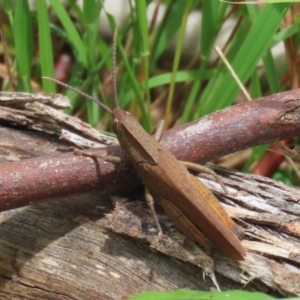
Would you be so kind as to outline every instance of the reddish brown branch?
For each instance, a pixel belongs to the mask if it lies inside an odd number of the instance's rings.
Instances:
[[[98,160],[87,157],[74,155],[73,153],[67,153],[28,159],[13,163],[4,163],[0,165],[0,211],[6,210],[31,204],[36,201],[50,197],[63,196],[91,191],[96,189],[102,191],[118,188],[123,188],[140,184],[131,166],[119,165],[115,166],[102,160]]]
[[[300,89],[278,94],[272,95],[256,101],[240,104],[215,113],[196,121],[170,130],[164,133],[161,142],[180,160],[203,162],[209,161],[230,153],[257,145],[300,136],[300,124],[299,120],[300,112]],[[71,153],[29,159],[14,163],[0,164],[0,211],[28,205],[35,201],[49,197],[62,196],[98,189],[99,191],[136,186],[140,183],[130,165],[124,165],[114,166],[100,159],[96,160],[86,157],[77,156]],[[122,155],[122,150],[110,147],[107,154]]]
[[[279,148],[276,144],[271,144],[256,165],[253,171],[253,174],[270,177],[277,171],[284,159],[284,156],[280,153]],[[289,65],[289,71],[290,85],[293,90],[299,88],[298,82],[298,78],[297,65],[295,62],[297,61],[297,53],[295,41],[295,36],[292,36],[284,41]],[[293,16],[291,9],[289,9],[285,16],[286,26],[289,26],[294,23]],[[286,139],[281,141],[282,144],[287,145],[292,144],[293,140]]]
[[[236,151],[249,148],[257,145],[269,143],[279,140],[300,137],[300,89],[295,89],[287,92],[271,95],[257,100],[236,105],[206,116],[198,120],[179,127],[176,127],[165,132],[162,139],[162,143],[173,152],[178,159],[203,163]]]

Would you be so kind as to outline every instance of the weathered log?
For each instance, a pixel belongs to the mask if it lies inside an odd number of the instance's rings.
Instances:
[[[246,289],[256,290],[283,295],[299,295],[300,269],[300,221],[299,189],[266,178],[223,170],[218,170],[230,191],[229,195],[223,195],[218,185],[207,176],[201,175],[205,183],[217,192],[230,215],[246,229],[246,235],[242,243],[248,253],[245,262],[236,262],[217,252],[213,260],[205,255],[198,247],[179,233],[177,233],[161,211],[157,208],[164,235],[162,242],[155,251],[151,251],[156,233],[148,210],[143,201],[117,201],[115,210],[106,195],[94,191],[83,194],[71,195],[54,199],[46,199],[44,203],[7,211],[0,213],[0,299],[20,298],[25,299],[84,299],[122,299],[146,290],[168,290],[180,288],[202,289],[206,290],[216,285],[209,278],[204,282],[202,276],[205,270],[213,279],[214,271],[221,289],[240,288],[247,284]],[[54,157],[75,156],[71,153],[67,154],[56,154],[56,149],[68,146],[58,141],[55,137],[35,132],[1,127],[1,143],[0,147],[2,160],[18,160],[30,157],[27,161],[45,161],[50,153]],[[262,112],[262,120],[279,120],[272,127],[263,121],[258,123],[259,116],[256,110],[257,120],[252,117],[255,137],[263,139],[264,133],[269,136],[268,141],[278,138],[283,138],[283,134],[294,136],[299,129],[297,117],[298,109],[295,93],[292,100],[283,94],[281,104],[265,104],[266,110]],[[193,139],[189,132],[195,132],[195,127],[188,128],[175,134],[176,139],[183,136],[197,145],[196,141],[204,134],[206,142],[202,149],[211,144],[213,137],[217,130],[213,124],[210,132],[200,131]],[[70,166],[64,171],[65,181],[60,177],[61,186],[70,181],[80,184],[79,175],[83,175],[85,181],[89,180],[85,174],[72,175],[74,170]],[[243,130],[244,134],[240,141],[243,146],[250,144],[251,133],[241,125],[229,126],[229,132]],[[51,169],[53,175],[45,178],[49,187],[63,164],[57,163],[56,168]],[[12,193],[31,176],[15,177]],[[97,170],[97,161],[76,156],[76,160],[81,160]],[[226,135],[223,127],[222,133],[214,142],[226,143]],[[28,192],[42,184],[41,178],[35,177],[39,183],[29,187]],[[173,141],[167,131],[165,138],[172,147]],[[58,196],[57,185],[53,184],[53,194],[45,194]],[[5,163],[1,165],[16,165],[24,162],[20,161],[15,163]],[[200,156],[190,149],[192,157]],[[182,156],[183,148],[177,148],[178,153]],[[250,117],[242,117],[249,122]],[[103,163],[98,159],[101,169]],[[247,104],[248,111],[252,104]],[[170,255],[174,256],[179,259],[172,259]],[[76,190],[76,183],[72,188]],[[46,173],[40,173],[40,177]]]

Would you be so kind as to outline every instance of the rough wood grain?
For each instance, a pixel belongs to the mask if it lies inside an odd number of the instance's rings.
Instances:
[[[201,250],[174,230],[164,215],[157,208],[164,231],[164,238],[157,250],[152,250],[155,233],[150,214],[139,196],[130,196],[128,201],[118,201],[115,211],[108,196],[96,192],[74,195],[52,199],[39,199],[36,193],[32,200],[45,200],[43,203],[0,213],[0,299],[20,298],[25,299],[122,299],[146,290],[167,290],[180,288],[207,289],[216,286],[208,277],[205,282],[202,277],[204,269],[210,276],[214,265],[217,280],[222,290],[229,288],[241,288],[247,283],[246,289],[250,289],[283,295],[299,295],[300,270],[299,239],[300,225],[299,190],[265,178],[221,170],[218,170],[230,191],[229,195],[223,196],[219,186],[208,177],[203,176],[205,183],[218,193],[227,210],[246,230],[246,236],[242,243],[247,250],[247,259],[243,262],[236,262],[217,252],[213,261],[209,258],[203,260]],[[1,140],[0,149],[0,159],[6,162],[0,165],[0,176],[5,168],[22,164],[24,159],[31,157],[27,162],[44,163],[49,157],[57,159],[50,174],[48,169],[42,174],[39,169],[40,178],[31,176],[34,169],[23,169],[24,177],[14,176],[14,190],[24,182],[29,194],[43,184],[44,195],[58,196],[66,182],[73,184],[73,194],[83,178],[85,185],[90,179],[92,190],[99,186],[99,177],[88,178],[92,172],[88,171],[93,165],[94,170],[98,162],[89,158],[75,157],[72,153],[56,155],[58,148],[68,149],[68,145],[59,141],[56,137],[30,131],[0,127]],[[264,135],[274,138],[287,134],[294,136],[299,129],[298,114],[298,94],[285,94],[275,103],[262,102],[266,107],[265,116],[260,124],[258,114],[253,130],[262,142]],[[186,127],[174,133],[175,138],[184,137],[189,141],[192,137],[191,130],[195,135],[194,140],[202,139],[202,134],[207,135],[206,131],[195,132],[196,127]],[[72,160],[56,184],[54,180],[63,166],[63,157]],[[174,142],[170,137],[170,131],[165,134],[165,143],[171,147]],[[81,159],[83,172],[71,170]],[[257,107],[247,104],[242,110],[251,110],[255,116]],[[240,139],[243,147],[249,144],[251,136],[249,133],[245,139]],[[106,176],[108,180],[102,184],[107,188],[116,177]],[[231,113],[231,109],[216,114],[219,118]],[[36,178],[35,186],[28,186],[28,178]],[[219,131],[210,120],[214,116],[207,116],[208,120],[215,132]],[[271,128],[266,121],[272,119],[276,121]],[[125,175],[119,185],[127,186]],[[136,177],[127,174],[127,180],[132,180]],[[183,154],[174,145],[176,153]],[[6,161],[19,161],[15,165]],[[236,126],[239,133],[243,126]],[[190,151],[194,158],[197,151]],[[220,143],[227,142],[224,136]],[[100,161],[101,170],[105,168]],[[130,201],[137,198],[140,202]],[[227,128],[235,129],[229,124]],[[4,177],[10,175],[8,170]],[[243,108],[235,108],[236,112]],[[177,258],[172,260],[171,255]]]
[[[159,208],[157,208],[164,231],[164,239],[158,250],[151,250],[151,243],[156,234],[149,211],[142,199],[136,196],[125,202],[114,211],[112,203],[106,195],[95,192],[61,198],[36,205],[0,213],[0,299],[20,298],[25,299],[122,299],[146,290],[168,290],[181,288],[204,289],[214,288],[214,284],[208,276],[203,281],[203,272],[207,265],[200,267],[199,258],[203,253],[191,241],[187,241],[180,233],[176,233]],[[247,258],[245,262],[236,262],[216,252],[214,264],[217,280],[222,290],[230,288],[242,288],[247,283],[246,289],[255,290],[284,295],[299,295],[299,208],[299,190],[271,180],[255,176],[220,170],[219,171],[231,193],[227,196],[222,195],[221,200],[230,203],[243,203],[244,208],[234,207],[225,204],[228,212],[247,228],[247,234],[243,244],[247,250]],[[46,135],[38,133],[1,128],[2,137],[8,132],[14,141],[22,140],[25,151],[30,152],[38,142],[46,141]],[[218,184],[203,175],[204,182],[221,194]],[[52,152],[59,145],[58,141],[48,141],[44,151]],[[173,259],[169,256],[174,249],[184,249],[176,254],[179,259]],[[126,207],[125,223],[119,215]],[[160,251],[168,254],[163,255]]]

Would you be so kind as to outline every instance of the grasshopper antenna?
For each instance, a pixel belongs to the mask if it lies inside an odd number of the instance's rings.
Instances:
[[[116,58],[117,38],[117,27],[114,32],[113,39],[113,43],[112,64],[112,78],[113,90],[115,107],[119,109],[119,103],[117,93],[117,88],[116,67]],[[113,115],[113,111],[107,106],[105,105],[97,99],[73,87],[67,84],[53,78],[43,76],[42,78],[53,82],[66,88],[71,90],[84,97],[96,103],[105,110]]]
[[[116,26],[113,36],[113,45],[112,62],[112,78],[113,90],[114,98],[115,108],[119,108],[119,104],[117,92],[117,84],[116,67],[116,58],[117,40],[117,28]]]
[[[66,88],[71,90],[84,97],[96,103],[102,108],[106,110],[108,112],[113,115],[113,112],[109,107],[102,103],[97,99],[75,88],[71,86],[53,78],[43,76],[42,78],[53,82]]]

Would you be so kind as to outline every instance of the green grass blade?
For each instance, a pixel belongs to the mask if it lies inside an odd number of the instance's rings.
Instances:
[[[159,58],[178,30],[185,10],[186,1],[171,1],[168,6],[163,22],[158,27],[155,31],[154,39],[153,44],[151,51],[152,51],[151,56],[151,65],[155,65],[158,58]]]
[[[207,72],[208,62],[216,36],[222,25],[221,21],[224,17],[226,5],[221,5],[221,3],[217,1],[204,1],[202,5],[202,13],[203,11],[202,21],[200,42],[201,50],[201,55],[202,61],[197,72],[198,72],[197,78],[193,84],[189,95],[185,105],[184,106],[183,113],[179,123],[185,124],[190,118],[192,108],[196,100],[199,90],[204,79],[204,74]]]
[[[169,84],[171,80],[172,74],[173,73],[163,73],[165,74],[158,75],[153,77],[149,79],[148,86],[149,89],[162,86],[162,85]],[[198,79],[198,71],[194,71],[190,70],[192,71],[180,71],[176,72],[175,82],[177,83],[182,82],[194,81]],[[134,91],[132,90],[128,90],[130,91],[127,91],[122,100],[123,100],[123,106],[127,106],[130,101],[134,96]],[[211,79],[214,76],[215,72],[214,70],[205,70],[205,72],[203,72],[203,79],[207,80]],[[143,91],[146,89],[146,85],[142,82],[140,85],[140,90]]]
[[[272,39],[271,46],[272,47],[279,43],[279,42],[283,41],[288,38],[298,33],[299,33],[299,24],[295,23],[293,23],[293,24],[281,30],[274,35]]]
[[[221,292],[205,292],[201,291],[181,290],[166,292],[146,292],[136,296],[129,298],[129,300],[150,300],[154,299],[159,300],[207,300],[207,299],[214,300],[221,300],[226,299],[231,300],[235,300],[239,299],[244,300],[274,300],[275,298],[260,292],[250,292],[238,290],[227,291]]]
[[[146,11],[147,13],[147,8],[146,1],[144,0],[136,0],[135,2],[136,6],[137,26],[136,26],[138,33],[138,39],[140,42],[140,51],[142,60],[143,68],[144,79],[144,83],[146,86],[146,109],[149,113],[150,109],[150,92],[148,87],[149,71],[149,59],[150,55],[149,42],[148,37],[149,39],[148,27],[147,16]],[[150,118],[148,122],[151,122]],[[151,123],[149,127],[152,127]]]
[[[174,62],[173,63],[171,80],[169,90],[166,107],[164,117],[165,123],[165,125],[168,129],[169,125],[169,117],[174,96],[175,86],[176,82],[175,80],[179,65],[183,46],[186,27],[187,20],[191,9],[192,7],[193,1],[191,0],[187,0],[186,4],[179,31],[179,35],[175,52]]]
[[[28,92],[32,91],[30,82],[31,70],[31,64],[33,44],[32,29],[31,19],[30,14],[28,3],[27,1],[19,0],[15,0],[14,22],[13,27],[16,52],[17,68],[18,66],[19,76],[20,81],[19,84],[18,89]]]
[[[52,47],[51,37],[50,33],[48,13],[46,4],[46,0],[40,0],[37,2],[38,20],[39,44],[40,55],[41,71],[42,76],[54,77],[54,69]],[[47,80],[43,80],[43,88],[45,92],[54,93],[56,90],[55,83]]]
[[[7,14],[9,19],[10,24],[12,25],[13,23],[13,5],[12,0],[4,0],[3,2],[3,6],[4,10]]]
[[[74,25],[65,9],[62,4],[61,1],[55,0],[49,0],[59,19],[67,33],[67,35],[70,41],[73,45],[76,50],[78,57],[79,61],[86,67],[88,67],[87,50]]]
[[[273,36],[280,24],[288,7],[291,6],[288,4],[279,4],[275,5],[269,5],[264,7],[257,16],[254,16],[253,25],[250,30],[238,52],[236,54],[232,61],[232,66],[241,80],[243,82],[247,81],[250,77],[259,59],[265,52],[268,48],[271,42]],[[217,75],[210,82],[201,96],[200,104],[195,114],[196,118],[222,108],[231,104],[239,91],[238,87],[231,75],[223,65],[219,69]]]
[[[262,92],[259,77],[257,73],[257,72],[256,68],[251,76],[251,80],[250,93],[251,94],[253,99],[258,99],[256,98],[262,97]]]
[[[145,107],[143,98],[141,96],[141,91],[139,86],[137,82],[131,66],[127,57],[127,55],[122,45],[119,41],[119,38],[118,40],[118,49],[125,67],[125,72],[126,70],[128,77],[129,75],[130,84],[134,92],[136,99],[137,97],[138,104],[141,110],[141,113],[142,123],[146,131],[150,132],[152,128],[149,113],[147,112]]]
[[[96,92],[96,88],[100,83],[95,81],[95,77],[93,73],[94,66],[95,66],[99,56],[98,47],[97,47],[99,36],[99,16],[102,6],[101,2],[93,0],[91,1],[84,1],[83,10],[83,20],[86,30],[83,39],[85,45],[88,50],[87,55],[89,68],[88,69],[89,77],[93,77],[91,81],[91,85],[88,86],[88,91],[86,92],[97,98]],[[87,112],[88,122],[93,125],[96,125],[99,119],[99,108],[97,104],[88,100],[87,105]]]
[[[266,72],[266,76],[269,84],[270,89],[272,93],[277,93],[283,90],[280,83],[280,80],[278,72],[276,69],[276,66],[271,52],[270,50],[263,56],[264,68]]]

